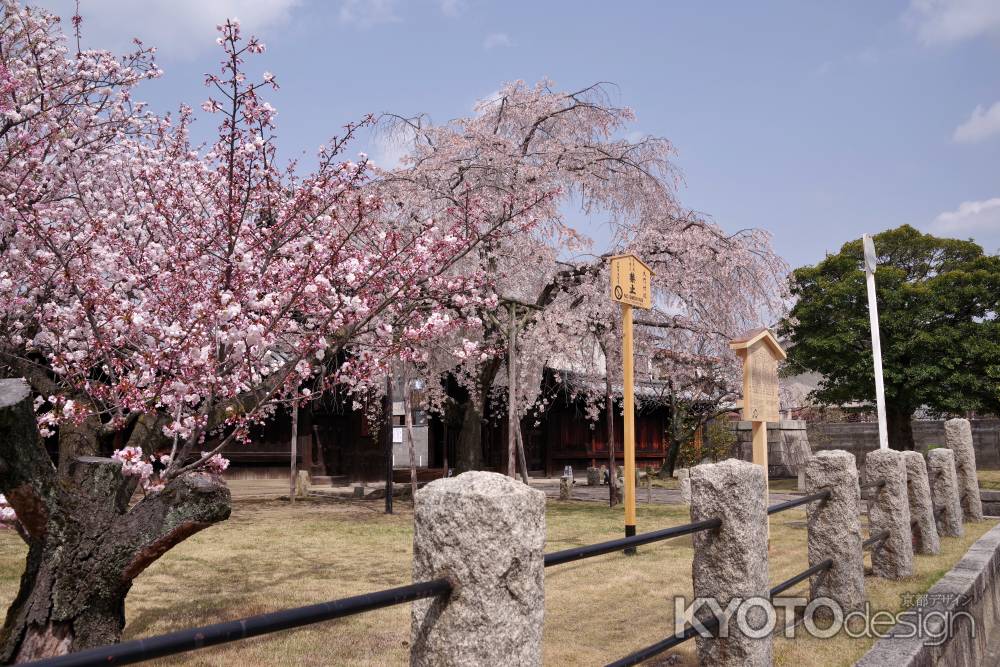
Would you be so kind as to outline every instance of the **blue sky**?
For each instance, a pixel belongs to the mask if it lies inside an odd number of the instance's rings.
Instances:
[[[668,137],[678,149],[677,163],[686,178],[680,202],[709,215],[728,231],[757,226],[773,232],[775,248],[794,266],[815,262],[851,238],[907,223],[936,234],[976,239],[992,253],[1000,249],[1000,0],[929,0],[810,2],[581,1],[387,0],[82,0],[85,46],[125,49],[132,35],[158,47],[165,77],[144,86],[140,95],[160,111],[205,100],[202,75],[216,68],[215,24],[234,14],[269,47],[253,67],[274,72],[282,89],[268,98],[279,110],[279,133],[285,157],[312,150],[346,122],[369,112],[427,113],[438,123],[470,112],[472,104],[509,80],[551,78],[562,89],[577,89],[598,81],[614,82],[616,102],[632,107],[638,115],[635,131]],[[396,149],[365,138],[356,148],[391,162]],[[34,1],[67,17],[73,13],[71,0]],[[213,122],[205,119],[200,130],[210,132]]]

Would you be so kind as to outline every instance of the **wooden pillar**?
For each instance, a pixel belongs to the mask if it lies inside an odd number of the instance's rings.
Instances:
[[[623,331],[623,370],[624,432],[623,436],[624,452],[625,530],[626,537],[635,535],[636,527],[635,490],[635,446],[633,354],[633,314],[631,305],[622,303]],[[635,553],[635,548],[629,548],[625,553]]]
[[[767,431],[767,422],[755,421],[752,424],[752,463],[763,466],[765,485],[765,494],[768,494],[768,454]]]

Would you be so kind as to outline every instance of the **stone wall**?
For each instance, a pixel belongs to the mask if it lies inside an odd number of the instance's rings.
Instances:
[[[940,620],[948,617],[950,634],[940,645],[930,647],[927,637],[910,637],[912,626],[899,625],[889,631],[888,636],[877,641],[871,650],[856,663],[854,667],[883,667],[887,665],[902,667],[922,667],[926,665],[973,665],[996,664],[988,660],[989,641],[997,629],[1000,591],[1000,525],[992,529],[976,542],[959,562],[927,592],[925,606],[911,608],[911,623],[917,617],[924,618],[928,628],[935,622],[934,631],[942,630]],[[972,616],[957,615],[960,611]]]
[[[783,420],[778,423],[767,423],[769,477],[775,478],[796,476],[799,465],[803,464],[811,455],[809,438],[807,434],[807,422],[803,420]],[[752,422],[739,420],[736,424],[736,441],[734,456],[746,461],[752,461]]]
[[[980,489],[980,495],[983,507],[984,514],[988,516],[1000,516],[1000,491]]]
[[[866,452],[878,449],[878,426],[876,422],[854,423],[830,423],[817,422],[808,424],[808,439],[813,451],[840,449],[854,453],[860,469],[863,465]],[[971,422],[977,467],[985,469],[1000,469],[1000,419],[975,419]],[[944,420],[912,422],[914,436],[917,448],[925,453],[929,445],[945,446]]]

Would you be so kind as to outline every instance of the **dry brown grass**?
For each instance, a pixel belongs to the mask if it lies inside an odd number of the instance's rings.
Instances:
[[[985,470],[979,469],[977,473],[980,489],[996,490],[1000,490],[1000,470]]]
[[[190,538],[140,575],[128,599],[126,638],[133,638],[376,590],[410,582],[412,518],[409,506],[403,503],[395,516],[384,516],[378,503],[307,501],[292,507],[281,501],[236,501],[232,520]],[[664,637],[673,631],[673,595],[691,596],[691,542],[689,536],[642,548],[633,559],[614,554],[552,568],[546,574],[545,664],[552,665],[601,665]],[[404,605],[291,632],[285,632],[163,660],[154,664],[217,665],[405,665],[408,657],[409,607]],[[621,536],[622,512],[595,503],[551,501],[547,512],[549,551]],[[927,590],[993,522],[969,526],[963,540],[947,539],[941,557],[917,557],[917,576],[903,583],[865,579],[873,600],[887,608],[899,607],[901,593]],[[791,576],[806,567],[804,512],[793,511],[772,517],[770,564],[773,583]],[[848,665],[868,647],[863,641],[834,639],[823,641],[778,641],[776,653],[777,664]],[[15,594],[26,549],[11,532],[0,532],[0,602],[8,603]],[[686,507],[639,505],[638,528],[643,532],[689,521]],[[682,664],[693,664],[691,641],[681,649]]]

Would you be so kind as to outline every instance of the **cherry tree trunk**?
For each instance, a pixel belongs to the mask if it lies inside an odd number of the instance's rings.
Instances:
[[[915,445],[912,427],[912,411],[895,407],[891,405],[886,406],[887,433],[890,448],[897,450],[913,450]]]
[[[456,445],[456,467],[458,472],[483,469],[484,463],[482,444],[482,425],[487,401],[500,367],[499,359],[495,358],[484,364],[480,371],[478,397],[472,397],[460,406],[462,418],[460,431]]]
[[[135,577],[172,547],[198,531],[230,516],[230,494],[221,478],[205,473],[190,473],[171,480],[163,490],[130,505],[136,486],[136,478],[123,476],[120,463],[107,458],[80,455],[65,464],[65,473],[57,472],[39,438],[27,384],[20,380],[0,380],[0,488],[15,511],[29,550],[18,594],[8,610],[0,636],[0,663],[22,662],[119,641],[125,622],[125,600]]]
[[[484,461],[482,453],[482,411],[479,404],[480,400],[469,400],[462,408],[462,418],[461,427],[456,445],[456,467],[458,473],[473,470],[480,470],[483,466]]]

